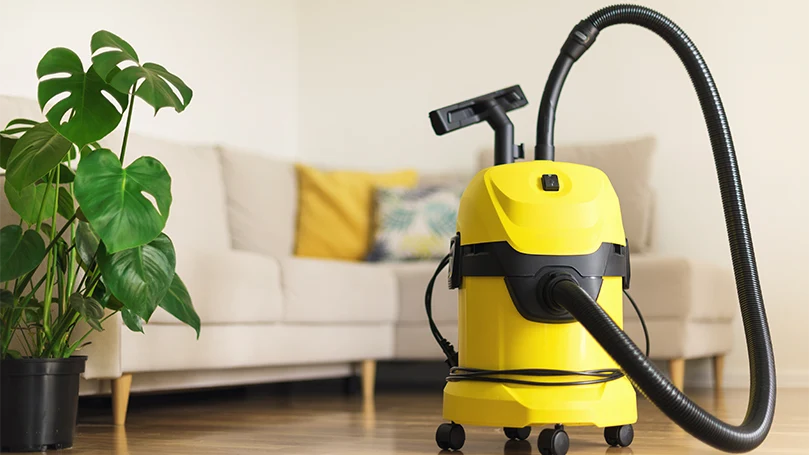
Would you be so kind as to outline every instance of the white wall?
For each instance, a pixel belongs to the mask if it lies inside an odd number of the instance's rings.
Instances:
[[[533,149],[537,110],[544,82],[561,45],[574,23],[608,3],[603,0],[571,1],[437,1],[311,0],[300,3],[300,159],[323,164],[383,168],[410,166],[426,170],[472,169],[476,152],[492,142],[491,130],[484,124],[438,138],[431,133],[427,111],[519,82],[532,104],[511,114],[519,139]],[[809,64],[804,33],[809,1],[703,1],[645,0],[648,5],[669,15],[687,31],[702,51],[720,88],[734,133],[777,356],[780,385],[809,385],[809,337],[805,336],[809,313],[805,281],[809,273],[809,160],[804,132],[809,122]],[[697,101],[686,73],[663,41],[638,27],[624,26],[603,31],[593,49],[574,67],[563,93],[557,119],[557,142],[563,143],[617,139],[652,133],[660,139],[653,179],[660,200],[657,216],[657,250],[726,265],[730,263],[711,151]],[[747,384],[747,364],[741,328],[737,328],[737,347],[726,366],[730,385]],[[704,366],[692,382],[706,382]]]
[[[152,109],[141,101],[136,101],[132,130],[160,137],[186,141],[223,143],[250,148],[269,155],[293,157],[297,150],[298,33],[296,3],[292,0],[239,0],[217,1],[166,0],[110,1],[99,0],[65,1],[28,1],[0,0],[0,93],[35,98],[37,83],[35,71],[39,59],[52,47],[67,47],[73,50],[89,65],[90,37],[98,29],[107,29],[127,40],[144,60],[162,64],[179,76],[195,91],[189,108],[179,116],[170,109],[164,109],[154,118]]]
[[[472,169],[476,152],[491,144],[492,134],[485,124],[439,138],[433,135],[427,119],[427,111],[519,82],[532,104],[510,115],[527,150],[533,147],[537,107],[546,76],[568,31],[580,19],[609,2],[601,0],[571,1],[355,0],[257,0],[207,1],[169,0],[52,2],[0,0],[0,93],[32,97],[36,94],[35,66],[49,47],[66,46],[88,58],[90,35],[103,27],[126,38],[144,59],[163,63],[195,89],[195,99],[182,116],[164,109],[155,120],[144,103],[137,104],[133,130],[184,141],[226,143],[250,148],[269,155],[291,157],[329,165],[374,168],[414,167],[425,170]],[[809,123],[809,55],[804,48],[804,18],[809,16],[809,1],[706,1],[645,0],[677,21],[699,45],[720,88],[735,137],[775,344],[780,384],[809,384],[809,342],[805,334],[809,316],[804,279],[809,276],[809,155],[802,132]],[[606,30],[569,76],[558,113],[557,143],[610,140],[654,133],[660,140],[653,178],[658,196],[657,251],[728,265],[729,260],[720,204],[708,141],[691,85],[679,62],[662,41],[637,27],[624,26]],[[727,364],[729,384],[746,385],[747,365],[741,329],[737,327],[737,348]],[[698,365],[692,381],[706,381],[705,365]]]

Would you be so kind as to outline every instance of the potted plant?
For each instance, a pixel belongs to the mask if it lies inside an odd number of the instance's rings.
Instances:
[[[156,63],[143,63],[129,43],[108,31],[98,31],[91,38],[92,65],[85,70],[80,58],[68,48],[54,48],[47,52],[37,66],[39,104],[48,121],[41,123],[26,119],[13,119],[0,134],[0,165],[5,171],[4,191],[10,205],[22,220],[0,228],[0,373],[2,377],[0,429],[2,450],[31,451],[72,446],[77,410],[79,376],[84,370],[86,357],[77,355],[93,331],[102,331],[106,320],[119,314],[128,329],[141,332],[158,306],[199,332],[201,325],[186,288],[175,272],[175,252],[171,239],[163,233],[172,203],[170,174],[156,158],[143,156],[125,166],[126,150],[135,99],[139,98],[157,111],[168,106],[181,113],[191,101],[192,90],[179,78]],[[125,115],[126,121],[119,154],[97,143],[116,129]]]

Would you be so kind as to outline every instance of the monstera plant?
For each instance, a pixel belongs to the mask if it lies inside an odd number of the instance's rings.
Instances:
[[[0,356],[3,360],[3,449],[18,429],[6,428],[6,420],[21,421],[20,415],[7,415],[7,391],[14,389],[4,373],[15,365],[12,360],[69,359],[87,343],[87,337],[94,331],[104,331],[104,322],[119,313],[126,327],[141,332],[158,306],[195,329],[199,337],[200,322],[183,281],[175,272],[175,251],[171,240],[163,231],[171,209],[171,176],[156,158],[144,156],[125,164],[132,112],[138,98],[153,108],[155,115],[165,107],[182,113],[192,99],[192,90],[179,78],[157,63],[144,63],[129,43],[106,30],[93,34],[90,45],[92,64],[86,68],[77,54],[63,47],[49,50],[37,65],[38,101],[47,121],[42,123],[27,119],[13,119],[0,134],[0,165],[5,171],[4,194],[21,221],[0,228]],[[98,145],[127,117],[119,151]],[[23,441],[17,445],[64,446],[64,441],[45,440]]]
[[[127,42],[108,31],[99,31],[91,37],[92,65],[86,70],[76,53],[63,47],[49,50],[37,66],[39,104],[48,122],[14,119],[1,132],[0,166],[6,170],[4,190],[11,208],[21,216],[20,224],[7,225],[0,232],[0,280],[2,284],[2,357],[68,357],[81,347],[86,335],[73,340],[71,336],[80,321],[86,321],[93,330],[103,330],[101,322],[119,311],[128,328],[139,331],[158,306],[199,331],[199,322],[183,282],[175,272],[175,252],[170,238],[162,232],[169,215],[172,200],[170,174],[157,159],[144,155],[124,167],[124,162],[135,97],[144,101],[157,111],[168,106],[181,113],[191,100],[192,92],[182,80],[156,63],[141,63],[139,56]],[[119,154],[97,143],[117,128],[125,114],[126,122]],[[22,352],[9,348],[14,337],[20,338]],[[70,164],[77,161],[75,171]]]

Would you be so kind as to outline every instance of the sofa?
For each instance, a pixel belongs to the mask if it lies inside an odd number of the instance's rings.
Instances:
[[[293,256],[298,202],[295,164],[252,151],[236,150],[227,146],[182,144],[130,134],[127,162],[147,154],[160,159],[171,173],[173,202],[166,231],[175,243],[178,273],[183,277],[203,324],[199,340],[193,330],[158,309],[142,334],[128,331],[117,316],[106,322],[104,331],[94,333],[82,353],[89,356],[81,387],[82,395],[112,394],[114,423],[124,424],[129,392],[152,392],[361,375],[363,398],[372,401],[377,360],[438,360],[442,356],[429,331],[424,313],[424,289],[439,260],[399,263],[351,262]],[[628,144],[561,148],[558,157],[600,166],[612,178],[619,196],[632,252],[632,293],[641,306],[652,336],[652,357],[670,360],[675,383],[682,388],[682,360],[686,358],[721,357],[731,349],[730,325],[735,299],[730,271],[683,258],[654,255],[652,245],[653,196],[648,179],[653,141],[646,139]],[[437,285],[433,301],[435,320],[449,340],[456,342],[457,309],[455,292]],[[0,96],[0,126],[15,117],[43,118],[34,100]],[[637,341],[643,341],[633,310],[626,309],[626,331]],[[469,174],[424,175],[423,182],[469,179]],[[0,215],[2,225],[17,221],[3,196]],[[646,157],[641,166],[635,157],[616,152],[623,149],[642,150]],[[106,142],[117,149],[119,138],[114,136]]]

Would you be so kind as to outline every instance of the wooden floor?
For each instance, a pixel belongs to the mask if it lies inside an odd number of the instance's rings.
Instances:
[[[375,406],[364,408],[360,398],[330,394],[314,396],[233,395],[229,396],[195,395],[193,399],[173,399],[149,398],[152,404],[133,406],[125,429],[113,426],[107,413],[99,410],[92,415],[82,412],[72,455],[99,454],[170,454],[174,455],[193,454],[375,454],[438,454],[434,439],[435,428],[441,421],[441,394],[423,392],[390,394],[384,392],[377,396]],[[640,422],[636,425],[634,444],[628,448],[607,448],[598,429],[585,427],[567,428],[572,442],[569,454],[675,454],[679,455],[718,453],[684,433],[641,397],[639,401]],[[761,454],[809,454],[809,389],[786,389],[779,392],[775,424],[766,442],[754,453]],[[468,427],[464,454],[538,454],[535,448],[537,427],[529,440],[521,444],[507,443],[500,429]],[[722,400],[715,400],[710,391],[695,391],[690,394],[703,406],[725,419],[739,423],[747,404],[746,391],[727,391]]]

